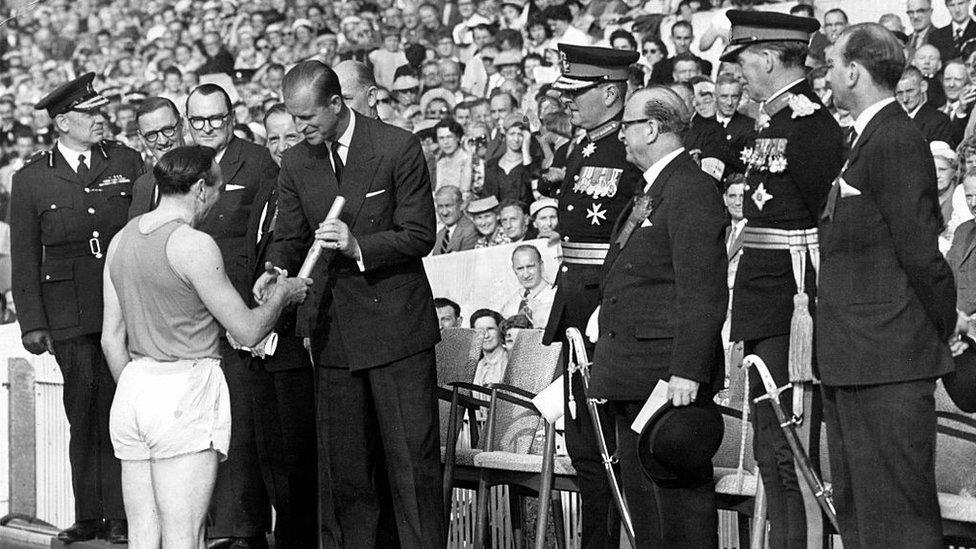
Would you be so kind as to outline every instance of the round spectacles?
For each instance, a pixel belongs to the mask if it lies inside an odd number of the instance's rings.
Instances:
[[[140,135],[147,141],[153,143],[157,141],[160,135],[168,139],[173,138],[176,134],[179,127],[179,121],[176,124],[158,129],[153,131],[146,132],[144,133],[140,131]]]
[[[226,121],[230,113],[229,112],[218,115],[214,115],[209,117],[190,117],[188,118],[191,128],[198,130],[203,130],[205,125],[209,125],[213,129],[220,129]]]

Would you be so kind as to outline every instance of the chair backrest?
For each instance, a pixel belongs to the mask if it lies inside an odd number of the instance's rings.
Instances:
[[[509,362],[502,382],[536,394],[552,383],[555,377],[561,354],[561,342],[546,346],[542,344],[543,329],[524,329],[519,331],[509,355]],[[496,451],[506,451],[516,453],[539,453],[542,449],[541,443],[536,445],[537,435],[544,423],[538,413],[504,401],[499,400],[496,405],[494,434],[491,448]]]
[[[971,414],[956,413],[939,411],[936,447],[936,481],[939,492],[976,497],[976,421]]]
[[[755,460],[753,450],[753,441],[754,431],[749,416],[751,412],[750,404],[746,397],[748,393],[748,369],[743,367],[733,367],[730,372],[729,385],[726,390],[716,396],[716,401],[720,399],[728,403],[722,407],[725,430],[720,447],[713,459],[713,464],[718,467],[739,469],[740,474],[749,474],[755,470]],[[746,413],[743,418],[743,409]]]
[[[444,386],[452,382],[472,382],[474,377],[481,350],[482,336],[480,331],[468,328],[447,328],[441,331],[441,340],[435,347],[437,378],[438,385]],[[448,436],[450,406],[449,402],[439,401],[440,434],[442,443],[446,443]],[[462,422],[459,418],[458,429],[462,428]],[[466,395],[469,391],[463,391]]]

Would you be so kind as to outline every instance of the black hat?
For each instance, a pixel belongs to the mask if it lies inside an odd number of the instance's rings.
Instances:
[[[553,89],[561,91],[581,90],[605,82],[620,82],[627,81],[629,74],[628,68],[640,58],[637,52],[600,47],[584,46],[558,43],[561,75],[552,85]]]
[[[709,405],[701,406],[696,405],[677,407],[668,402],[651,417],[639,436],[637,450],[639,463],[645,474],[659,486],[667,488],[698,487],[710,482],[713,477],[712,458],[721,444],[724,433],[724,423],[720,412],[716,406]]]
[[[819,30],[820,24],[816,19],[772,12],[731,10],[726,14],[731,23],[731,31],[728,45],[720,58],[722,62],[735,61],[739,53],[750,45],[765,42],[773,42],[794,41],[809,44],[812,34]]]
[[[960,355],[954,358],[955,371],[947,374],[942,377],[943,384],[949,396],[958,408],[968,413],[976,413],[976,343],[965,335],[963,339],[970,347]]]
[[[95,92],[92,83],[96,73],[90,72],[60,86],[39,101],[35,106],[35,110],[46,110],[52,118],[58,115],[69,111],[94,112],[109,103],[108,99]]]

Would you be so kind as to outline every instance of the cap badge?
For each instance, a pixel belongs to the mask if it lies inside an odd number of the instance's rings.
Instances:
[[[566,74],[570,72],[571,66],[564,51],[559,52],[560,59],[560,63],[561,69],[563,74]]]

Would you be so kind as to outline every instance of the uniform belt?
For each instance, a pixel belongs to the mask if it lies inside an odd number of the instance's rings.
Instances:
[[[103,257],[104,252],[99,238],[93,237],[87,241],[56,245],[46,246],[44,248],[45,259],[51,259],[55,260],[62,259],[69,259],[89,256],[93,256],[99,259]]]
[[[810,248],[818,245],[818,233],[816,228],[793,230],[749,227],[748,224],[743,230],[743,247],[748,248],[772,250],[789,250],[795,248]]]
[[[564,262],[572,264],[602,265],[610,247],[609,243],[585,243],[565,242],[561,243]]]

